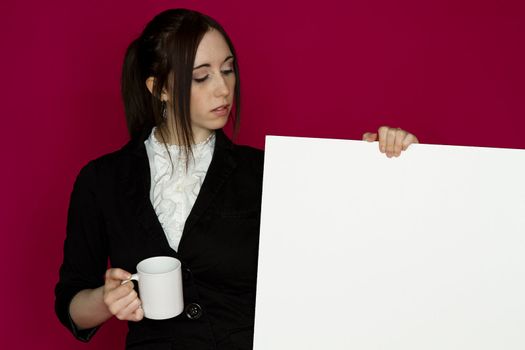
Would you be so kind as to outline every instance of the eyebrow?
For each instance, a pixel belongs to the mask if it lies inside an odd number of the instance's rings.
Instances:
[[[204,67],[210,67],[212,66],[208,63],[204,63],[206,64],[202,64],[193,68],[193,70],[194,70]],[[230,59],[234,58],[233,55],[229,55],[231,56],[226,57],[224,61],[222,62],[224,63]]]

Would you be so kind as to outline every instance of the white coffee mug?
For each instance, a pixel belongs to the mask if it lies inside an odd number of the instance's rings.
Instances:
[[[176,258],[165,256],[158,256],[145,259],[138,263],[137,268],[137,273],[132,275],[131,279],[138,281],[140,299],[141,299],[145,317],[156,320],[166,319],[174,317],[182,313],[184,307],[181,268],[181,262]]]

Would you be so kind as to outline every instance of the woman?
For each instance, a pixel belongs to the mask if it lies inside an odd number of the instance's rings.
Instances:
[[[234,145],[221,130],[232,113],[236,132],[239,123],[240,79],[234,47],[222,27],[213,19],[194,11],[179,9],[164,11],[155,17],[127,50],[122,74],[122,91],[131,141],[121,149],[90,162],[80,171],[71,196],[63,262],[56,290],[56,312],[60,320],[79,340],[88,341],[100,325],[113,316],[130,322],[126,343],[128,349],[250,349],[252,345],[263,162],[263,152],[250,147]],[[185,312],[171,319],[158,321],[145,318],[133,283],[124,283],[135,270],[137,263],[145,258],[161,255],[177,257],[182,263]],[[390,157],[397,155],[418,139],[403,130],[381,127],[378,134],[366,133],[363,139],[371,141],[379,140],[380,150]],[[107,269],[108,257],[112,268]]]

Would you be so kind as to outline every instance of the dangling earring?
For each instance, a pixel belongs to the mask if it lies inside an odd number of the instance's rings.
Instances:
[[[161,115],[164,120],[166,120],[167,116],[167,108],[166,101],[161,101]]]

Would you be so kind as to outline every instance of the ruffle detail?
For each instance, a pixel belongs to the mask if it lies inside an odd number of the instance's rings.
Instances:
[[[168,145],[167,150],[165,145],[157,140],[154,133],[156,128],[154,128],[145,143],[150,162],[151,178],[150,199],[170,245],[174,250],[178,250],[178,246],[181,238],[185,222],[196,200],[212,159],[215,142],[215,133],[211,134],[207,140],[192,146],[193,158],[189,160],[187,172],[185,169],[186,159],[182,148],[177,145]]]

